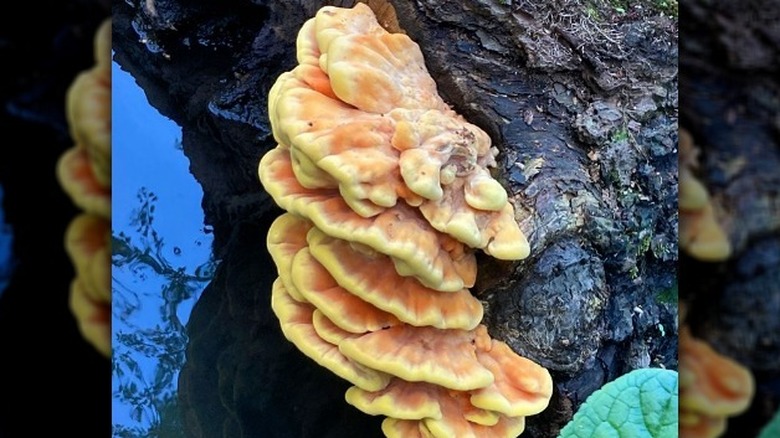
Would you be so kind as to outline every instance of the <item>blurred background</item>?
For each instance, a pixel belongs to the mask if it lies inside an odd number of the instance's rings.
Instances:
[[[680,2],[680,126],[688,130],[695,148],[697,162],[691,171],[707,189],[712,213],[730,248],[729,254],[716,260],[701,260],[681,244],[680,300],[688,305],[687,323],[694,337],[709,345],[716,354],[750,373],[756,383],[748,408],[731,413],[726,420],[725,431],[712,435],[691,434],[682,436],[756,437],[780,407],[780,171],[780,26],[780,5],[777,1],[759,0],[736,2],[717,0],[685,0]],[[724,365],[709,368],[709,377],[702,379],[710,384],[731,374]],[[729,387],[725,380],[719,381],[715,393]],[[681,386],[681,407],[685,397]],[[681,354],[681,371],[685,359]]]
[[[0,437],[26,436],[34,430],[36,436],[58,436],[73,434],[83,437],[104,437],[110,435],[110,363],[82,339],[68,307],[69,286],[74,274],[63,247],[63,233],[76,210],[55,179],[55,164],[62,152],[73,144],[68,134],[64,111],[64,94],[76,74],[94,64],[92,42],[95,29],[110,12],[110,1],[30,1],[15,4],[14,11],[0,14],[0,57],[4,65],[0,72],[0,127],[7,136],[0,150],[0,342],[0,391],[4,407],[0,412]],[[51,420],[47,413],[56,408],[58,421]]]

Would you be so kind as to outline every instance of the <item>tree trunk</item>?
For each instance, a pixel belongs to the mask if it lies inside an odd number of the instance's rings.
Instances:
[[[472,292],[484,301],[490,334],[551,371],[556,389],[548,410],[528,419],[525,437],[554,437],[588,395],[603,384],[635,368],[652,366],[676,369],[677,156],[677,11],[658,10],[654,2],[619,7],[618,2],[553,1],[541,6],[509,0],[392,1],[401,28],[420,46],[442,97],[458,112],[485,130],[501,152],[496,176],[507,187],[521,226],[531,244],[531,257],[513,264],[480,257],[478,282]],[[206,220],[214,228],[216,256],[223,258],[216,275],[195,308],[188,326],[190,340],[187,363],[180,378],[180,396],[189,436],[310,437],[380,436],[379,419],[364,415],[342,401],[347,384],[304,357],[284,339],[270,308],[270,285],[276,275],[264,246],[268,225],[280,212],[258,182],[257,168],[261,155],[275,146],[266,112],[268,91],[279,74],[295,66],[295,40],[299,27],[325,3],[351,7],[352,1],[157,1],[114,3],[114,47],[118,63],[135,77],[155,107],[183,127],[183,145],[194,175],[203,186]]]

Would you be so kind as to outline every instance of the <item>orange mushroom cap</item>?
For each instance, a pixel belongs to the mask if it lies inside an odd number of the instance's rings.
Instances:
[[[712,417],[736,415],[747,409],[752,399],[754,391],[754,380],[749,370],[733,360],[716,352],[708,343],[693,337],[688,326],[683,326],[680,330],[679,338],[680,360],[679,368],[680,380],[680,408]]]
[[[112,22],[110,18],[104,20],[98,28],[93,39],[94,51],[93,55],[95,60],[95,64],[96,68],[105,71],[110,71],[112,44]]]
[[[302,186],[308,189],[335,189],[339,187],[338,182],[320,168],[305,154],[295,147],[289,150],[293,172],[296,178]],[[378,207],[366,201],[355,201],[351,207],[357,212],[368,212],[363,216],[370,217],[375,212],[380,210]]]
[[[111,22],[108,18],[99,27],[93,40],[95,61],[94,67],[79,74],[67,90],[65,107],[70,133],[77,145],[62,154],[57,163],[56,176],[65,193],[70,197],[74,204],[85,212],[74,219],[68,227],[65,236],[65,248],[75,267],[76,277],[71,285],[70,298],[70,308],[79,325],[82,334],[102,355],[111,356],[110,308],[111,290],[110,239],[111,196],[111,75],[110,71],[111,51]]]
[[[443,387],[423,382],[409,382],[395,377],[388,386],[382,390],[374,392],[366,391],[356,387],[349,388],[345,396],[347,402],[364,412],[371,415],[383,415],[398,419],[415,420],[429,419],[440,420],[444,418],[444,413],[450,398],[457,398],[461,416],[468,421],[477,424],[491,426],[496,425],[500,418],[498,413],[478,408],[468,403],[469,393],[450,390]],[[449,412],[451,417],[454,412]]]
[[[400,325],[383,330],[344,340],[339,345],[339,350],[347,357],[369,368],[379,370],[412,382],[422,381],[436,384],[450,389],[465,390],[481,388],[493,384],[494,376],[477,360],[475,343],[484,342],[484,338],[488,336],[484,327],[469,331],[461,330],[444,330],[427,327],[414,327],[406,325]]]
[[[404,420],[425,419],[426,428],[437,436],[466,436],[460,432],[449,430],[446,424],[452,422],[452,418],[458,416],[472,423],[484,426],[496,426],[502,417],[522,417],[539,413],[546,408],[552,393],[552,381],[547,370],[529,360],[516,355],[507,345],[499,341],[482,340],[476,343],[478,360],[489,369],[495,379],[488,387],[466,391],[455,391],[425,382],[411,382],[397,378],[381,391],[372,392],[350,387],[346,395],[347,401],[362,411],[374,415],[383,415]],[[454,407],[451,399],[459,399]],[[443,424],[427,420],[443,420]],[[446,406],[453,410],[448,416]],[[350,337],[355,340],[360,338]]]
[[[436,91],[436,84],[428,74],[419,46],[406,35],[389,33],[379,25],[373,11],[368,6],[358,3],[351,9],[328,6],[321,8],[313,19],[319,56],[318,63],[321,69],[331,77],[340,99],[365,111],[383,113],[389,103],[396,107],[405,106],[405,102],[426,102],[430,105],[444,105]],[[358,94],[353,91],[358,88],[375,91]]]
[[[530,253],[530,246],[525,236],[520,229],[514,217],[514,208],[506,201],[500,211],[487,211],[474,208],[464,201],[463,192],[456,187],[448,187],[442,199],[435,201],[426,200],[420,206],[420,211],[434,228],[450,235],[472,247],[483,249],[485,253],[502,260],[518,260],[526,258]],[[461,207],[452,208],[457,205]]]
[[[405,183],[415,192],[427,199],[434,200],[440,199],[443,194],[443,185],[448,185],[459,178],[469,179],[475,170],[495,166],[494,153],[489,136],[478,127],[467,122],[452,110],[429,109],[411,110],[404,108],[396,108],[388,114],[396,124],[392,141],[393,147],[401,152],[399,164]],[[478,194],[485,198],[475,203],[474,207],[490,210],[500,210],[506,202],[506,191],[488,174],[488,180],[481,183],[491,185],[490,189]]]
[[[373,34],[380,35],[387,32],[378,24],[375,18],[373,12],[367,5],[358,3],[352,9],[342,8],[331,6],[324,6],[318,11],[313,19],[316,26],[316,37],[317,45],[320,49],[322,53],[326,53],[330,44],[333,40],[342,36],[354,34]]]
[[[111,296],[111,266],[110,229],[111,225],[109,221],[96,215],[86,213],[82,213],[72,220],[66,229],[65,238],[65,249],[74,265],[79,282],[79,289],[88,296],[91,300],[104,303],[110,306]]]
[[[276,140],[281,144],[295,151],[297,159],[302,162],[293,169],[297,178],[307,188],[330,187],[335,179],[348,205],[361,216],[369,217],[395,205],[399,196],[419,204],[419,196],[413,194],[401,179],[398,168],[399,152],[391,146],[394,122],[389,117],[362,112],[339,100],[310,88],[318,79],[310,77],[316,70],[299,66],[290,73],[283,73],[271,89],[269,100],[269,111]]]
[[[323,312],[315,308],[312,315],[312,323],[316,333],[325,341],[336,346],[340,344],[343,340],[358,337],[360,334],[351,333],[341,328],[325,316]]]
[[[344,396],[347,402],[363,412],[372,415],[382,415],[398,419],[415,420],[426,418],[442,418],[442,413],[439,400],[445,392],[443,387],[424,382],[409,382],[395,377],[388,386],[379,391],[366,391],[357,387],[350,387]]]
[[[693,173],[698,166],[698,151],[690,134],[684,129],[680,129],[679,136],[679,159],[680,165],[679,190],[680,225],[679,236],[680,246],[693,257],[701,260],[713,262],[727,259],[731,254],[732,249],[728,237],[718,222],[712,200],[705,186]]]
[[[335,91],[340,99],[364,111],[378,113],[385,113],[396,107],[416,108],[420,107],[445,109],[446,105],[439,96],[435,84],[428,73],[419,46],[403,33],[391,34],[379,25],[373,12],[367,5],[358,3],[352,9],[327,6],[319,10],[314,19],[317,45],[320,53],[318,66],[330,77]]]
[[[311,18],[304,23],[298,33],[296,40],[296,58],[299,64],[304,66],[317,67],[317,70],[322,71],[319,67],[319,58],[321,54],[317,40],[317,32],[315,18]],[[327,78],[326,74],[322,72],[325,77]]]
[[[97,300],[92,297],[92,293],[87,291],[81,278],[77,276],[71,283],[69,299],[69,306],[72,313],[77,322],[79,330],[84,339],[95,347],[98,352],[105,356],[111,356],[111,307],[110,302],[102,300]]]
[[[267,236],[267,246],[276,266],[281,280],[288,294],[297,301],[306,302],[307,300],[294,284],[292,276],[292,264],[294,256],[301,250],[307,247],[306,235],[313,226],[310,221],[295,215],[287,213],[281,215],[271,224]]]
[[[312,255],[326,269],[339,285],[360,299],[396,316],[399,320],[415,326],[429,326],[442,329],[455,328],[469,330],[475,328],[483,317],[483,308],[480,302],[465,289],[454,292],[441,292],[426,287],[412,277],[403,277],[394,270],[390,258],[380,253],[357,250],[354,244],[328,236],[314,227],[308,234],[309,249]]]
[[[704,186],[693,174],[690,169],[682,167],[679,171],[679,210],[694,211],[704,208],[710,201],[709,194]]]
[[[66,97],[66,114],[71,134],[77,145],[85,149],[94,175],[99,185],[106,187],[110,187],[111,165],[111,79],[110,67],[111,51],[111,19],[103,21],[96,33],[94,39],[94,48],[95,66],[79,74],[69,87]]]
[[[727,235],[716,219],[712,203],[706,203],[702,209],[693,211],[680,210],[679,242],[682,248],[696,258],[705,261],[721,261],[727,259],[731,253],[731,245]]]
[[[425,198],[419,207],[422,213],[435,229],[448,234],[472,247],[482,249],[490,255],[500,259],[516,260],[526,258],[529,253],[528,243],[514,218],[514,208],[508,203],[506,190],[487,172],[487,166],[495,166],[494,154],[498,151],[490,147],[490,139],[481,129],[466,122],[452,112],[394,110],[389,114],[398,122],[392,145],[400,151],[399,165],[404,181],[412,191]]]
[[[347,205],[361,216],[370,217],[394,206],[400,196],[411,206],[420,206],[424,216],[438,230],[449,234],[462,242],[502,259],[522,259],[528,255],[528,244],[516,221],[505,190],[485,169],[495,165],[495,153],[486,133],[451,110],[438,95],[435,83],[428,73],[418,46],[405,35],[389,33],[380,27],[369,7],[360,4],[351,9],[325,7],[299,31],[297,43],[299,66],[292,71],[281,75],[269,93],[269,111],[274,135],[281,147],[290,149],[293,173],[304,188],[333,188],[334,179]],[[431,203],[421,206],[425,198]]]
[[[97,180],[92,168],[89,163],[89,157],[84,149],[77,146],[71,148],[64,152],[57,162],[56,175],[63,189],[69,196],[75,205],[87,212],[96,214],[105,218],[111,218],[111,194],[110,189],[100,184]]]
[[[443,387],[423,382],[409,382],[395,377],[388,386],[380,391],[372,392],[366,391],[356,387],[350,387],[345,396],[347,401],[360,410],[371,415],[383,415],[399,419],[415,420],[427,419],[440,420],[444,418],[447,407],[453,407],[450,399],[457,398],[461,417],[473,423],[484,425],[496,425],[499,420],[499,414],[474,407],[469,402],[469,393],[450,390]]]
[[[347,400],[368,414],[389,416],[381,426],[388,437],[513,437],[525,430],[524,416],[541,411],[548,403],[553,387],[547,370],[515,354],[506,344],[491,340],[484,325],[478,325],[484,313],[481,303],[468,292],[476,278],[476,262],[471,248],[478,248],[497,258],[515,260],[528,256],[529,248],[504,189],[489,173],[497,152],[486,133],[450,109],[440,96],[426,68],[420,48],[405,35],[388,33],[377,22],[370,8],[359,3],[352,10],[325,6],[300,30],[296,44],[299,66],[280,77],[269,92],[268,107],[277,147],[262,157],[258,172],[264,187],[278,205],[289,212],[272,226],[267,243],[282,277],[273,284],[272,305],[285,335],[306,355],[356,385],[347,392]]]
[[[472,392],[454,391],[442,386],[428,384],[424,381],[410,382],[396,378],[382,390],[372,392],[358,387],[351,388],[346,395],[347,401],[365,412],[376,415],[383,414],[397,418],[424,419],[426,427],[436,436],[450,437],[455,436],[472,436],[464,432],[480,426],[499,426],[491,430],[491,434],[508,427],[515,427],[523,425],[515,421],[504,422],[500,427],[501,414],[475,406],[469,402]],[[323,315],[318,309],[313,314],[313,325],[320,338],[332,344],[342,346],[352,341],[358,341],[371,335],[358,335],[347,332],[341,329]],[[477,331],[477,335],[484,339],[476,340],[472,345],[478,348],[488,342],[484,328]],[[523,412],[536,412],[526,407]],[[490,436],[479,433],[473,436]]]
[[[329,76],[334,93],[343,101],[363,111],[378,114],[388,113],[395,108],[418,109],[435,109],[444,111],[449,109],[439,95],[435,83],[426,69],[423,56],[417,44],[404,34],[390,34],[383,30],[381,34],[360,34],[346,35],[333,39],[327,49],[327,56],[320,56],[320,66]]]
[[[272,308],[280,322],[283,333],[299,350],[319,364],[358,387],[372,391],[380,390],[389,384],[391,376],[361,365],[350,360],[342,354],[336,346],[322,339],[317,333],[313,325],[313,315],[315,308],[309,304],[297,302],[291,298],[278,278],[273,284],[272,295]]]
[[[447,397],[443,399],[441,404],[443,415],[441,419],[428,418],[421,420],[434,438],[448,438],[452,437],[465,438],[498,438],[517,437],[525,430],[525,416],[509,417],[499,414],[491,414],[490,412],[473,407],[470,403],[468,394],[463,392],[450,391]],[[487,412],[490,424],[481,424]]]
[[[384,434],[387,438],[429,438],[433,437],[432,433],[426,428],[423,422],[414,420],[407,420],[388,417],[383,421],[381,426]]]
[[[716,438],[721,436],[725,431],[727,427],[727,416],[708,416],[685,409],[681,407],[679,413],[679,438]]]
[[[472,275],[476,272],[474,255],[465,251],[463,245],[453,243],[449,237],[433,230],[415,209],[401,204],[372,218],[364,218],[354,213],[337,193],[331,190],[312,190],[302,187],[294,177],[288,150],[277,148],[262,156],[259,170],[260,176],[267,191],[281,207],[290,212],[304,217],[312,221],[316,227],[331,236],[364,244],[392,257],[396,267],[401,275],[413,275],[430,287],[440,290],[458,290],[473,282],[474,278],[462,278],[459,273]]]
[[[469,406],[466,398],[454,393],[455,397],[448,397],[448,402],[443,403],[444,414],[442,419],[405,420],[389,417],[382,422],[382,430],[388,438],[426,437],[445,438],[457,437],[462,438],[498,438],[515,437],[521,434],[525,429],[525,417],[507,417],[499,414],[497,420],[494,425],[482,425],[469,420],[464,416],[464,412],[469,412]]]
[[[101,185],[105,187],[110,185],[110,166],[111,124],[110,120],[111,104],[111,89],[110,74],[99,70],[91,69],[79,74],[69,88],[67,94],[66,112],[72,136],[76,143],[87,151],[95,175]]]
[[[679,152],[678,150],[679,164],[680,168],[696,169],[699,165],[699,149],[697,148],[689,131],[683,128],[680,128],[678,134]]]
[[[470,400],[473,406],[487,410],[501,413],[511,417],[526,416],[540,413],[547,407],[553,391],[552,379],[547,369],[528,359],[518,355],[506,344],[497,340],[492,340],[489,349],[477,349],[477,355],[478,361],[493,374],[494,380],[491,385],[473,391]]]
[[[307,301],[311,303],[330,320],[337,326],[348,332],[355,333],[363,333],[375,331],[397,325],[401,323],[394,315],[381,310],[347,291],[340,286],[327,271],[310,253],[308,248],[304,248],[297,253],[292,264],[292,273],[293,283]]]

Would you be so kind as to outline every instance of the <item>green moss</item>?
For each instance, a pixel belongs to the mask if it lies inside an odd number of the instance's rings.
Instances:
[[[678,16],[678,0],[653,0],[654,7],[660,11],[666,14],[674,17]]]
[[[678,301],[678,286],[676,281],[673,286],[669,288],[661,290],[656,294],[656,298],[657,302],[667,304],[676,304]]]
[[[620,0],[610,0],[610,5],[614,11],[620,14],[625,14],[629,6],[628,1]]]
[[[640,232],[641,239],[640,244],[638,250],[638,255],[645,254],[650,248],[652,240],[652,235],[648,230],[644,230]]]
[[[615,143],[621,142],[625,142],[629,141],[630,136],[628,130],[624,127],[620,127],[622,128],[618,129],[612,134],[611,141]]]
[[[585,12],[587,16],[591,19],[595,21],[600,21],[601,17],[598,9],[594,4],[589,2],[586,6]]]

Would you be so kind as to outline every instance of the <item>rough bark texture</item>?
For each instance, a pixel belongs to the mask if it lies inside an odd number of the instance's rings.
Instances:
[[[760,428],[780,406],[780,248],[780,124],[780,82],[778,72],[780,65],[780,4],[768,1],[750,1],[737,4],[721,1],[689,1],[681,10],[681,64],[682,124],[688,128],[701,148],[701,176],[712,192],[719,218],[734,248],[734,254],[730,260],[717,264],[701,264],[687,258],[681,260],[681,298],[692,303],[689,317],[696,335],[710,342],[717,350],[750,368],[756,377],[757,391],[750,411],[731,422],[726,436],[755,436]]]
[[[509,190],[520,224],[531,242],[532,257],[515,264],[480,257],[480,276],[473,293],[484,300],[490,333],[551,370],[557,388],[548,410],[529,419],[525,437],[553,437],[591,391],[631,369],[655,365],[677,369],[676,304],[677,179],[677,23],[648,4],[617,10],[611,3],[545,2],[544,7],[509,1],[469,0],[457,2],[393,1],[401,27],[419,44],[444,99],[469,120],[486,130],[500,150],[498,176]],[[280,212],[262,189],[255,172],[261,155],[274,146],[266,111],[266,95],[278,75],[294,66],[294,43],[299,27],[325,3],[351,7],[352,1],[192,1],[160,0],[152,2],[115,2],[114,46],[118,63],[135,77],[155,107],[182,125],[184,151],[191,160],[193,173],[203,187],[205,216],[214,229],[216,254],[223,259],[215,278],[196,307],[188,327],[191,340],[179,387],[189,436],[308,437],[380,436],[379,419],[367,417],[342,401],[347,385],[302,356],[283,338],[269,306],[270,284],[276,273],[264,248],[267,225]]]

